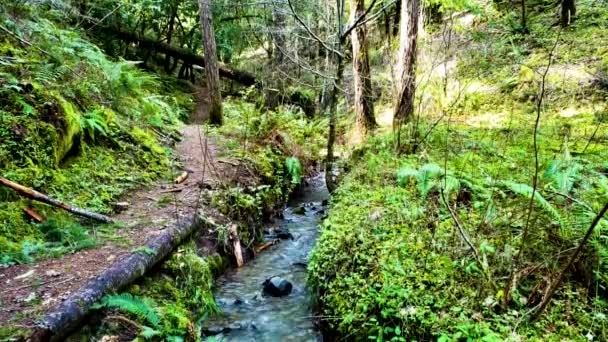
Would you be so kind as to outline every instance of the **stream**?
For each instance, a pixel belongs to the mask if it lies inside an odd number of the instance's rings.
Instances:
[[[328,197],[322,175],[310,180],[303,194],[292,200],[284,210],[282,219],[276,221],[273,227],[287,228],[294,239],[285,239],[263,252],[240,269],[231,270],[218,279],[215,297],[222,310],[222,314],[208,319],[203,326],[208,335],[215,335],[217,340],[224,341],[322,341],[321,333],[314,326],[311,297],[306,285],[306,267],[309,254],[314,246],[318,234],[317,227],[326,209],[322,204]],[[262,290],[264,281],[273,276],[278,276],[292,283],[293,289],[289,295],[282,297],[273,297],[264,295]],[[299,207],[305,208],[305,213],[297,214]]]

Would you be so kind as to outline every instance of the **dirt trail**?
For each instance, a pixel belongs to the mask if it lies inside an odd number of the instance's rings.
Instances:
[[[172,180],[161,181],[152,187],[132,192],[126,195],[122,201],[130,203],[128,209],[113,217],[116,221],[125,223],[125,227],[116,231],[116,237],[97,248],[85,250],[58,258],[45,260],[33,264],[19,265],[0,269],[0,327],[30,327],[41,315],[76,291],[88,281],[96,277],[115,262],[119,261],[138,247],[144,245],[147,240],[176,224],[178,220],[190,220],[195,213],[201,188],[211,186],[216,183],[215,175],[219,167],[208,161],[215,161],[218,150],[213,140],[204,138],[204,127],[194,122],[182,128],[182,140],[176,147],[176,152],[180,157],[183,169],[189,172],[187,180],[180,184],[173,184]],[[192,121],[198,122],[205,117],[206,105],[203,92],[196,93],[199,104]],[[207,166],[203,164],[205,145],[207,150]]]

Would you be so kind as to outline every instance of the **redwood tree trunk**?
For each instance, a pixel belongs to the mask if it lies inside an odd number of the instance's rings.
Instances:
[[[203,37],[203,43],[205,55],[205,60],[207,75],[207,87],[209,95],[209,123],[216,125],[222,125],[222,109],[221,86],[219,75],[219,69],[216,51],[216,47],[215,36],[212,21],[211,4],[211,0],[198,0],[199,11]]]
[[[357,126],[362,135],[366,135],[374,129],[376,125],[374,114],[373,95],[369,61],[367,35],[365,24],[362,24],[352,31],[351,36],[353,55],[353,70],[355,94],[354,98],[356,119]],[[351,0],[351,22],[353,22],[365,13],[364,0]]]
[[[412,118],[414,110],[414,102],[416,83],[415,67],[416,65],[419,7],[419,0],[411,0],[402,4],[401,11],[400,40],[400,45],[396,69],[397,71],[398,95],[393,122],[393,127],[397,133],[397,145],[400,149],[400,129],[402,124],[409,122]]]

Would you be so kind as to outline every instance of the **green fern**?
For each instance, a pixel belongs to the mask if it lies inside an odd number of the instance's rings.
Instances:
[[[134,296],[129,293],[122,293],[124,294],[107,295],[102,298],[101,302],[93,306],[93,309],[98,309],[106,307],[109,308],[116,308],[120,310],[134,315],[150,324],[155,330],[161,327],[161,319],[157,311],[157,306],[152,299],[146,298],[142,298]],[[151,333],[152,329],[144,332]]]
[[[442,168],[436,164],[425,164],[418,170],[408,167],[399,169],[396,175],[398,183],[402,186],[404,186],[412,179],[416,179],[420,195],[425,199],[433,189],[442,188],[444,192],[448,197],[451,193],[459,191],[461,185],[459,180],[455,176],[448,172],[448,174],[444,176]]]
[[[534,201],[549,214],[555,220],[562,226],[564,222],[561,216],[554,206],[546,200],[538,190],[536,191],[530,186],[526,184],[512,182],[510,181],[504,181],[500,183],[509,190],[516,194],[520,195],[529,200],[534,192]]]
[[[95,141],[95,136],[97,133],[106,136],[108,131],[108,127],[105,116],[104,117],[103,112],[97,111],[93,111],[79,117],[79,123],[82,130],[91,140]]]
[[[288,158],[287,158],[285,163],[286,167],[288,173],[291,178],[291,183],[294,184],[298,184],[301,182],[303,175],[303,168],[301,163],[299,159],[295,157],[290,157]]]

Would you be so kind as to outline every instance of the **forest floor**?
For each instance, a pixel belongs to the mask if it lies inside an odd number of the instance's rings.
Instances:
[[[196,94],[198,104],[189,124],[181,128],[182,139],[175,148],[181,162],[183,170],[188,172],[188,178],[180,184],[176,184],[170,180],[161,181],[153,186],[128,193],[121,201],[129,203],[127,209],[113,216],[114,220],[120,224],[121,228],[117,229],[110,240],[92,249],[87,249],[57,258],[46,259],[35,263],[18,265],[0,269],[0,282],[2,286],[0,293],[0,327],[7,325],[14,327],[29,328],[40,315],[59,303],[115,263],[123,259],[130,253],[144,245],[148,240],[186,220],[191,220],[198,208],[201,189],[217,184],[217,176],[223,166],[215,161],[218,154],[218,148],[214,140],[204,138],[203,125],[199,124],[205,116],[206,108],[203,90]]]

